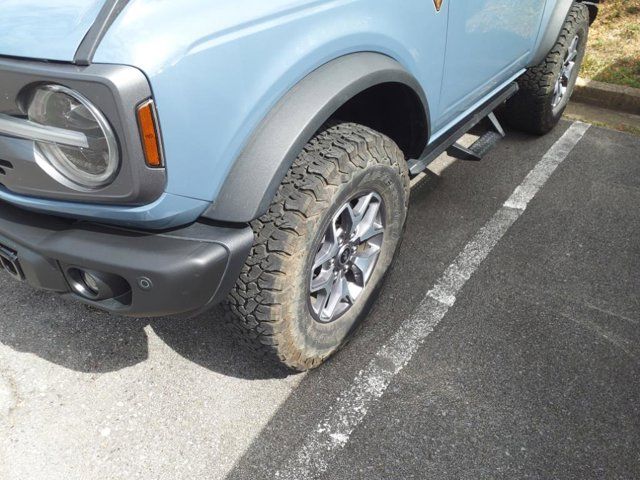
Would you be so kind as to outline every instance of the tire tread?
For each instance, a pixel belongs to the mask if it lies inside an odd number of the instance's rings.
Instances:
[[[542,63],[529,69],[518,81],[520,91],[507,103],[501,115],[509,125],[520,130],[535,134],[546,134],[556,126],[563,112],[556,116],[551,106],[551,99],[557,74],[564,60],[564,53],[577,32],[584,27],[588,32],[589,20],[589,10],[584,4],[574,3],[570,10],[557,42]]]
[[[373,163],[384,164],[393,168],[405,179],[405,199],[409,196],[408,173],[404,156],[395,143],[385,136],[367,127],[353,123],[340,123],[326,126],[305,147],[284,178],[267,213],[251,223],[254,232],[255,240],[251,253],[226,303],[228,322],[235,337],[256,354],[296,370],[304,370],[318,366],[325,358],[303,358],[286,334],[286,325],[282,315],[287,297],[288,271],[291,263],[305,246],[303,226],[311,221],[319,221],[323,213],[331,207],[331,199],[342,185],[349,182],[352,175]]]

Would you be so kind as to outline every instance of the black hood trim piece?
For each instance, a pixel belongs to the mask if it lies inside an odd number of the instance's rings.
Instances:
[[[118,16],[127,5],[130,0],[106,0],[94,23],[83,39],[76,52],[74,59],[75,64],[83,66],[87,66],[91,64],[96,51],[100,43],[110,27]]]

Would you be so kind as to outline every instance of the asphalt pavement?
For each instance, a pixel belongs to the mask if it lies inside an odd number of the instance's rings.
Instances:
[[[442,160],[414,188],[406,237],[395,265],[373,311],[354,340],[323,368],[305,375],[292,375],[255,360],[228,338],[218,310],[192,320],[147,320],[118,318],[26,286],[0,275],[0,480],[219,479],[317,478],[322,479],[467,479],[490,478],[581,479],[640,479],[640,137],[592,127],[575,137],[576,126],[564,121],[552,134],[539,138],[512,132],[479,164]],[[454,298],[431,294],[456,264],[468,274],[457,285]],[[520,208],[509,202],[524,191],[533,192]],[[538,180],[532,171],[547,175],[534,192],[529,187]],[[505,224],[501,212],[515,212]],[[555,160],[554,169],[544,168],[548,159]],[[399,352],[382,362],[393,347]],[[558,148],[571,139],[571,149]]]

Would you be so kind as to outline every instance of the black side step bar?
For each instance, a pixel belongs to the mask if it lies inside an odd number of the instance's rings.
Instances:
[[[425,149],[425,151],[419,159],[413,159],[408,161],[409,170],[411,175],[417,175],[423,171],[438,157],[446,151],[450,155],[461,160],[478,161],[504,136],[504,130],[493,113],[495,109],[518,92],[519,88],[517,83],[513,82],[485,103],[473,113],[461,121]],[[468,149],[456,143],[461,137],[487,117],[491,122],[495,130],[486,133]]]
[[[485,133],[472,145],[468,148],[456,143],[447,149],[447,154],[452,157],[467,161],[480,161],[495,145],[499,141],[506,135],[501,125],[493,112],[487,116],[495,130],[489,130]]]

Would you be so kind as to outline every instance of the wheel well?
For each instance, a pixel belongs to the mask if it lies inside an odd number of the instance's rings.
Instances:
[[[427,113],[420,97],[414,90],[405,84],[389,82],[376,85],[365,90],[349,100],[333,114],[330,120],[347,121],[364,125],[382,133],[393,139],[403,152],[406,158],[417,158],[423,151],[427,143],[429,132],[429,127]]]
[[[359,52],[337,58],[316,69],[287,92],[277,103],[254,131],[245,147],[236,159],[215,200],[202,216],[211,220],[240,223],[252,221],[267,212],[286,173],[309,141],[330,120],[360,123],[387,135],[397,142],[407,158],[419,157],[423,151],[429,135],[429,109],[426,97],[418,80],[400,64],[389,56],[371,52]],[[247,172],[260,172],[253,176]]]
[[[590,15],[590,23],[592,24],[597,18],[599,12],[599,8],[600,0],[577,0],[579,4],[580,3],[583,3],[588,7]]]

